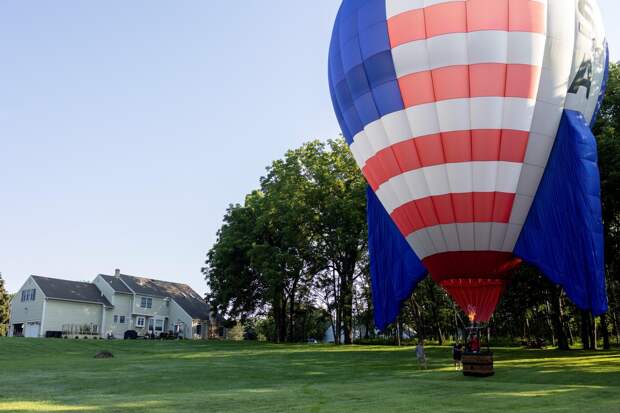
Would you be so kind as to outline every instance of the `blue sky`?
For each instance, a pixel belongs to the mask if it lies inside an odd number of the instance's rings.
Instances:
[[[0,144],[0,269],[10,291],[16,291],[29,274],[90,281],[97,273],[111,273],[118,267],[125,273],[190,283],[201,294],[207,289],[199,271],[229,203],[242,202],[244,195],[256,187],[265,167],[288,150],[310,139],[336,137],[339,131],[329,100],[326,71],[327,48],[338,1],[245,0],[173,1],[154,0],[56,1],[0,0]],[[618,0],[600,0],[605,13],[613,60],[620,58],[620,29],[615,21],[620,15]]]

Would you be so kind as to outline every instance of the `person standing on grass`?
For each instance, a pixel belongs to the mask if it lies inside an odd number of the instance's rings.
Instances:
[[[452,351],[455,370],[458,371],[462,369],[462,362],[463,346],[462,344],[457,342],[453,347]]]
[[[424,344],[424,340],[420,339],[417,346],[416,347],[416,356],[420,367],[426,370],[428,367],[427,362],[427,358],[425,353]]]

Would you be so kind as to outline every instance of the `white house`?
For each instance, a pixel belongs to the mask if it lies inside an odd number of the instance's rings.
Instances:
[[[163,333],[170,333],[187,338],[204,339],[225,334],[211,313],[209,305],[188,285],[121,274],[117,269],[114,276],[99,274],[92,283],[78,282],[31,275],[12,300],[9,335],[31,337],[57,336],[86,338],[91,337],[110,337],[123,338],[126,331],[133,330],[140,335],[153,335],[158,336]]]
[[[323,343],[327,343],[330,344],[335,343],[335,339],[334,330],[333,326],[329,325],[326,329],[324,333]],[[361,339],[365,336],[366,332],[366,328],[363,324],[359,326],[355,326],[353,330],[353,340]],[[344,331],[341,331],[340,343],[344,343],[345,339]]]

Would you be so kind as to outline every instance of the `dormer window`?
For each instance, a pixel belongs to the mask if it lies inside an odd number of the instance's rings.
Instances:
[[[141,297],[140,307],[143,308],[147,309],[151,309],[152,307],[152,298],[146,297]]]

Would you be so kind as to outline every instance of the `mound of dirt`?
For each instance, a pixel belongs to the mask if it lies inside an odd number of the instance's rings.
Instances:
[[[101,351],[94,356],[94,358],[99,359],[113,358],[114,357],[112,353],[108,351]]]

